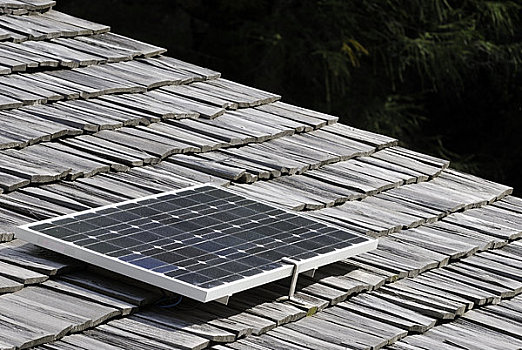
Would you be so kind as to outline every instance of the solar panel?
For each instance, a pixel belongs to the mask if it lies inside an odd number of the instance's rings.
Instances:
[[[155,195],[89,210],[21,226],[16,230],[17,237],[29,242],[203,302],[220,299],[246,289],[291,276],[296,265],[300,273],[376,248],[376,241],[323,222],[238,195],[227,189],[210,185],[200,185],[184,189]],[[289,259],[297,265],[288,264]]]

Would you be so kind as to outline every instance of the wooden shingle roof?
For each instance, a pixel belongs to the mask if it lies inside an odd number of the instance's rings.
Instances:
[[[449,162],[399,147],[397,140],[340,124],[336,117],[284,103],[279,96],[227,80],[217,72],[168,57],[163,49],[111,33],[108,27],[52,11],[53,0],[0,0],[0,349],[36,348],[61,350],[70,349],[268,349],[517,349],[522,347],[522,242],[522,200],[510,195],[511,188],[451,169]],[[161,308],[167,301],[163,292],[18,240],[11,232],[14,226],[133,198],[209,182],[228,187],[232,190],[316,217],[379,239],[377,250],[321,268],[311,277],[301,275],[294,300],[285,300],[289,281],[280,281],[234,295],[227,306],[214,302],[203,304],[185,300],[173,308]]]

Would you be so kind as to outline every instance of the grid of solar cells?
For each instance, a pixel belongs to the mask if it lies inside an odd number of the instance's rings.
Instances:
[[[226,190],[210,186],[205,186],[129,203],[35,225],[28,228],[56,238],[70,242],[79,247],[97,252],[196,286],[210,288],[275,269],[283,265],[281,259],[287,257],[298,261],[311,258],[367,240],[367,239],[322,223],[236,195]]]

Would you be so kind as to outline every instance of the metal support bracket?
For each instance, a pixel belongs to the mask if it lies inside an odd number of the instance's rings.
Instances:
[[[230,296],[226,296],[215,300],[217,302],[224,305],[227,305],[229,300]]]
[[[294,265],[291,282],[288,295],[288,300],[293,300],[293,298],[295,293],[299,272],[299,262],[289,258],[283,258],[282,261],[286,263]]]

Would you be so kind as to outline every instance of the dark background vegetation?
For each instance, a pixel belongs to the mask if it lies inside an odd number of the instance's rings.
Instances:
[[[522,189],[522,21],[521,16],[522,0],[507,1],[455,0],[379,0],[375,1],[315,0],[59,0],[56,8],[74,15],[111,25],[114,32],[165,47],[171,56],[220,71],[226,78],[281,94],[284,101],[337,115],[344,123],[399,138],[403,146],[451,160],[454,168],[517,187],[519,196]]]

